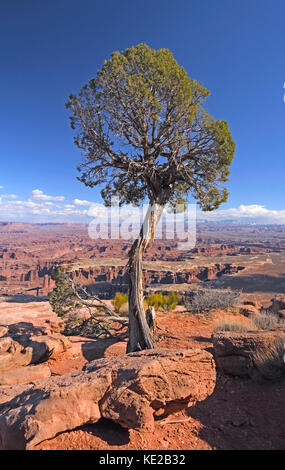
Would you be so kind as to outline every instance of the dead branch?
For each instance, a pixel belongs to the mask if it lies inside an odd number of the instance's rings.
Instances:
[[[128,326],[129,317],[123,317],[119,315],[113,310],[103,301],[94,295],[90,295],[86,289],[81,286],[76,285],[73,279],[70,276],[69,283],[75,296],[79,300],[81,304],[87,308],[91,319],[98,325],[100,325],[101,332],[100,332],[95,336],[98,338],[103,335],[105,335],[113,339],[114,335],[111,331],[112,331],[116,334],[120,333],[123,330]],[[86,298],[82,298],[79,292],[79,288],[83,292]],[[104,312],[96,311],[99,307],[99,309],[104,309]],[[121,325],[117,328],[115,325],[117,324]]]
[[[188,419],[176,420],[167,420],[167,419],[159,421],[158,424],[162,425],[167,424],[176,424],[189,422],[192,419],[190,418],[186,418]]]
[[[118,318],[122,318],[103,301],[98,297],[94,295],[90,296],[90,295],[86,290],[86,289],[81,286],[80,287],[80,288],[84,293],[86,295],[87,299],[83,299],[80,295],[78,291],[78,287],[70,276],[69,281],[72,289],[75,295],[80,301],[82,304],[89,308],[104,308],[104,311],[105,309],[107,315]],[[95,300],[98,304],[94,303]]]

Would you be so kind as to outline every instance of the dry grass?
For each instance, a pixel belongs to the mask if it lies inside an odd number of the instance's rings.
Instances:
[[[191,293],[191,298],[187,301],[186,306],[194,312],[200,313],[204,313],[208,312],[212,310],[223,309],[228,309],[232,308],[237,305],[241,302],[241,296],[239,292],[236,292],[229,289],[224,290],[212,289],[198,289]]]
[[[251,319],[248,318],[241,315],[235,315],[225,314],[214,321],[214,332],[229,331],[241,332],[245,332],[257,330],[256,326]]]
[[[269,313],[265,313],[257,316],[253,318],[253,321],[257,328],[257,329],[262,330],[267,330],[271,329],[276,328],[277,325],[279,320],[277,316],[273,314]]]
[[[253,379],[262,380],[275,381],[285,376],[285,336],[276,340],[270,345],[266,347],[258,349],[254,354],[253,358],[256,368],[253,375]]]

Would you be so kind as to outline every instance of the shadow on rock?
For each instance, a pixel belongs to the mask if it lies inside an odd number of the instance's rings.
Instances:
[[[107,443],[108,445],[119,446],[128,444],[130,441],[129,434],[129,430],[121,427],[120,425],[109,420],[101,418],[97,423],[83,426],[80,429],[94,436],[99,438],[103,441]]]
[[[6,301],[4,302],[15,303],[20,303],[39,302],[44,302],[48,301],[48,296],[38,296],[26,294],[14,294],[16,295],[12,295],[2,296],[2,299]]]
[[[22,321],[23,322],[19,322],[8,325],[9,330],[8,334],[11,335],[16,335],[29,334],[38,335],[47,334],[46,331],[46,327],[35,326],[34,324],[30,322],[26,322]]]
[[[104,357],[104,354],[107,349],[111,346],[117,343],[121,343],[121,340],[117,338],[111,338],[109,339],[99,339],[92,341],[86,341],[82,344],[81,348],[82,354],[87,361],[89,362]]]

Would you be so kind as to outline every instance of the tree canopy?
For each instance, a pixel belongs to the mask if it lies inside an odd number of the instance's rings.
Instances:
[[[205,101],[210,92],[196,80],[189,78],[184,68],[178,65],[171,52],[167,49],[154,50],[143,43],[121,52],[114,52],[109,60],[105,61],[95,78],[90,79],[77,95],[71,94],[66,105],[70,111],[71,127],[77,131],[75,143],[83,152],[82,164],[78,168],[81,174],[79,180],[88,186],[104,185],[101,193],[106,205],[110,205],[112,195],[120,196],[120,204],[128,203],[139,204],[147,199],[152,203],[183,202],[188,191],[195,198],[202,209],[207,211],[215,209],[226,200],[228,195],[225,185],[229,175],[229,167],[234,156],[235,146],[226,121],[213,119],[204,108]]]

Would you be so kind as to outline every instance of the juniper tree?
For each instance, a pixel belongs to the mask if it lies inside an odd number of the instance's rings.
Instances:
[[[148,200],[149,206],[142,228],[129,253],[129,335],[128,352],[154,348],[154,341],[146,319],[143,303],[142,256],[153,240],[156,227],[166,204],[184,201],[189,192],[204,211],[214,210],[227,200],[228,195],[225,185],[229,175],[229,168],[234,155],[235,146],[226,121],[213,119],[204,107],[209,91],[196,80],[189,78],[184,68],[180,66],[168,49],[153,50],[143,43],[120,52],[114,52],[97,73],[96,77],[89,80],[77,95],[71,94],[66,105],[70,111],[71,127],[77,131],[75,143],[83,153],[82,162],[78,168],[80,175],[78,179],[89,187],[104,185],[101,194],[106,206],[110,205],[112,196],[119,196],[121,204],[139,204]]]

